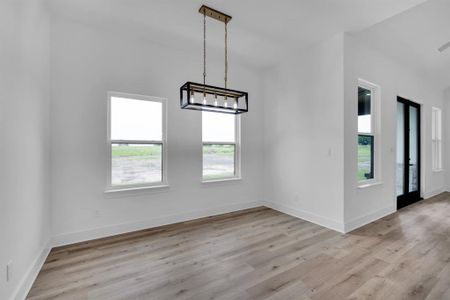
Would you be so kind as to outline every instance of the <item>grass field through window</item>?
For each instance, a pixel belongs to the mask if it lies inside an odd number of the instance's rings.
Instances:
[[[158,144],[145,145],[131,144],[112,144],[112,185],[127,185],[151,183],[162,181],[162,146]],[[229,178],[235,176],[235,145],[204,145],[203,147],[203,179],[209,180],[214,179]]]
[[[216,179],[229,178],[235,176],[235,145],[219,145],[203,144],[203,179],[207,180]]]
[[[367,179],[366,174],[370,174],[371,170],[371,146],[369,145],[363,145],[359,144],[358,147],[358,171],[357,175],[358,181],[368,180]]]
[[[112,185],[141,184],[158,182],[162,182],[162,145],[158,144],[148,144],[144,145],[134,144],[112,144]]]

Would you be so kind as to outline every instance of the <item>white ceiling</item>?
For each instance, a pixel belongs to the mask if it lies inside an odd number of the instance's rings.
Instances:
[[[201,46],[203,17],[197,12],[202,3],[234,16],[229,25],[229,38],[231,55],[256,66],[265,67],[278,61],[282,56],[320,41],[340,32],[361,30],[384,20],[421,3],[426,0],[270,0],[210,0],[62,0],[50,0],[53,14],[88,23],[117,28],[135,33],[161,43],[185,49],[190,48],[197,50]],[[223,27],[218,21],[208,21],[207,46],[218,51],[223,49]]]
[[[395,59],[410,66],[414,66],[422,73],[432,77],[436,81],[440,87],[445,88],[450,86],[450,48],[443,52],[439,52],[438,48],[450,41],[450,0],[428,0],[428,1],[365,30],[356,34],[357,37],[386,53]]]

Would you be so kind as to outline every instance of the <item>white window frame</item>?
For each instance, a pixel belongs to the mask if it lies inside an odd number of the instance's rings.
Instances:
[[[431,139],[432,143],[431,147],[432,151],[432,172],[439,172],[443,170],[442,165],[442,110],[436,107],[432,107],[432,118],[431,116],[432,128]]]
[[[358,87],[367,89],[371,91],[371,133],[361,132],[358,131],[358,124],[357,127],[357,135],[363,135],[372,136],[374,145],[373,148],[374,153],[373,164],[374,174],[373,178],[369,179],[361,180],[357,180],[358,186],[363,187],[380,184],[382,183],[381,178],[381,140],[380,142],[381,131],[379,117],[380,113],[381,97],[381,90],[379,85],[373,83],[363,79],[358,79]],[[358,162],[358,153],[356,153],[356,165]],[[355,115],[358,117],[358,114]]]
[[[232,142],[218,142],[210,141],[204,143],[202,139],[202,155],[201,182],[205,183],[214,182],[230,181],[235,180],[242,180],[241,167],[241,117],[239,113],[235,115],[235,139],[234,143]],[[203,145],[234,145],[235,149],[234,166],[234,176],[210,179],[203,179]],[[203,114],[202,116],[202,131],[203,129]],[[202,134],[203,136],[203,131]]]
[[[167,163],[167,99],[165,98],[150,96],[110,91],[107,95],[107,155],[108,159],[106,192],[133,190],[162,187],[168,187],[167,172],[168,168]],[[111,140],[111,97],[126,98],[136,100],[158,102],[162,104],[162,141],[146,140]],[[112,144],[123,143],[125,142],[131,144],[160,144],[162,147],[162,178],[161,182],[132,184],[112,185]]]

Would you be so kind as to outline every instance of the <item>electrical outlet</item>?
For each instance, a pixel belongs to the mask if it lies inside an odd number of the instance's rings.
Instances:
[[[6,266],[6,281],[9,282],[12,278],[12,261],[9,261]]]

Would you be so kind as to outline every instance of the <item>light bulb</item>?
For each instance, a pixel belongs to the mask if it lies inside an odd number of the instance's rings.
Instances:
[[[190,103],[194,103],[195,101],[194,93],[192,91],[190,99]]]
[[[224,107],[227,108],[228,106],[227,100],[225,99],[224,103]]]
[[[215,95],[214,106],[217,106],[218,105],[217,96],[218,95]]]
[[[203,105],[206,105],[207,102],[206,97],[205,95],[203,98]]]
[[[237,109],[238,107],[238,103],[236,99],[233,106],[234,109]]]

